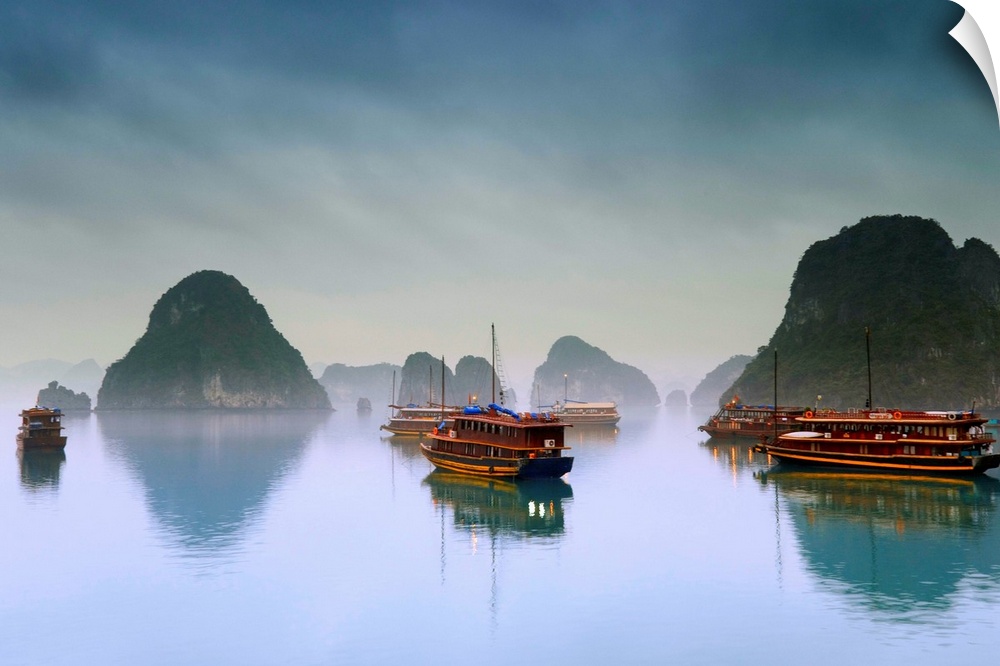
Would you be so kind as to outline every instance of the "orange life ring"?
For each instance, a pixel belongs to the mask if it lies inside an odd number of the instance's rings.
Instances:
[[[436,435],[438,434],[438,428],[436,427],[434,427],[432,431],[433,434]]]
[[[811,418],[815,415],[814,414],[811,410],[808,410],[804,413],[804,417],[807,418]]]
[[[903,417],[902,416],[901,412],[897,410],[893,413],[893,417],[895,420],[899,420]]]

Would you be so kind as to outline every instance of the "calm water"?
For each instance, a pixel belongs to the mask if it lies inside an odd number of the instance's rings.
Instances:
[[[66,455],[19,458],[15,450],[18,405],[4,408],[9,451],[0,457],[0,664],[428,664],[771,663],[963,663],[992,658],[1000,632],[1000,480],[936,481],[772,471],[744,445],[706,440],[695,428],[708,414],[666,408],[624,415],[618,433],[570,429],[576,468],[563,481],[523,484],[469,480],[433,472],[412,441],[383,438],[378,428],[384,413],[363,418],[349,410],[328,414],[94,414],[68,418]]]

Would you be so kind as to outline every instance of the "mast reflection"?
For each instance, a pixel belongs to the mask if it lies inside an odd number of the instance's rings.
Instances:
[[[912,621],[923,612],[950,607],[957,590],[971,582],[980,587],[986,580],[1000,593],[1000,572],[997,568],[997,554],[1000,550],[1000,532],[994,524],[997,505],[1000,500],[1000,481],[988,476],[968,479],[938,479],[869,474],[849,474],[813,471],[772,470],[757,475],[764,486],[773,486],[782,511],[775,512],[780,527],[781,515],[790,516],[792,530],[798,541],[808,569],[842,593],[861,600],[866,608],[892,615],[906,615]]]
[[[260,515],[269,495],[302,456],[311,435],[329,416],[329,412],[308,410],[241,412],[206,411],[196,412],[165,411],[105,412],[98,413],[98,424],[109,453],[123,461],[144,487],[149,510],[160,524],[169,541],[186,556],[211,556],[239,544],[246,530]]]

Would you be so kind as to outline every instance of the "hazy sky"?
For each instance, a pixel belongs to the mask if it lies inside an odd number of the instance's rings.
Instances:
[[[958,245],[972,235],[1000,248],[1000,130],[989,86],[964,50],[948,34],[964,11],[948,0],[789,1],[227,2],[176,0],[166,3],[100,1],[6,0],[0,4],[0,303],[0,367],[40,358],[109,363],[124,355],[144,330],[155,299],[185,276],[203,268],[232,273],[266,307],[277,327],[309,362],[400,363],[414,350],[444,356],[451,367],[463,354],[490,356],[489,323],[495,322],[508,371],[516,379],[528,377],[557,338],[570,333],[647,372],[662,393],[668,378],[701,377],[718,363],[766,343],[781,319],[795,265],[807,247],[868,215],[898,212],[936,218]]]

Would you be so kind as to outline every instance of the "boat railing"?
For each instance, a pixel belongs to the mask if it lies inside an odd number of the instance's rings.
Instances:
[[[953,410],[945,411],[903,410],[884,408],[865,409],[861,408],[850,408],[843,411],[827,408],[812,410],[807,410],[800,418],[810,421],[853,420],[881,421],[918,420],[944,424],[945,421],[957,421],[978,418],[972,411]]]

